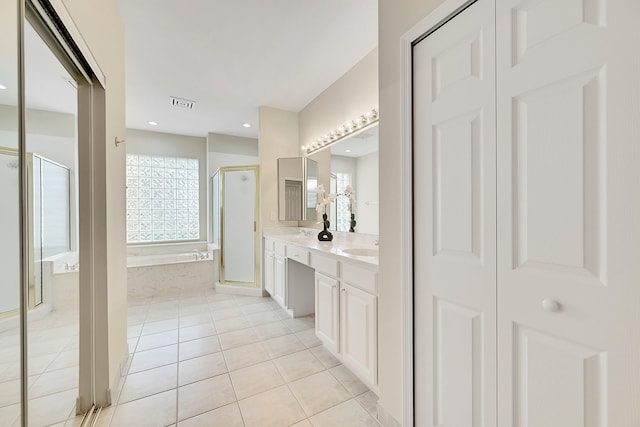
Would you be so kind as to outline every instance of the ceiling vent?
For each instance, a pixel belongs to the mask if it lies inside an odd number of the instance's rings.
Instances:
[[[175,107],[183,108],[188,109],[193,109],[195,104],[195,101],[179,98],[174,97],[170,97],[171,105]]]

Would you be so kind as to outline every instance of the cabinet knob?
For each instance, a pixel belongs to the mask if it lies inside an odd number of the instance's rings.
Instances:
[[[561,310],[561,305],[559,302],[552,299],[547,298],[542,301],[542,307],[545,311],[550,312],[557,312]]]

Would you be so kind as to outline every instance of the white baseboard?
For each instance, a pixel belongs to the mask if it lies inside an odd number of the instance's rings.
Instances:
[[[379,421],[383,427],[402,427],[401,423],[399,422],[391,415],[378,403],[377,406],[377,417]]]

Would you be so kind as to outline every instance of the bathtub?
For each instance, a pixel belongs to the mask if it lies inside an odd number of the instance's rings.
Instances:
[[[217,248],[204,242],[196,243],[183,243],[167,245],[148,245],[132,246],[128,247],[127,268],[128,293],[130,298],[144,298],[167,295],[177,295],[186,289],[211,288],[217,279],[218,273],[218,268],[216,260]]]
[[[43,303],[51,304],[53,310],[58,310],[77,311],[79,302],[79,274],[80,268],[78,252],[65,252],[42,260],[42,281]]]

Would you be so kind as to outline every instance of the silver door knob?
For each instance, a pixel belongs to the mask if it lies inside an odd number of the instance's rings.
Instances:
[[[545,311],[550,312],[557,312],[561,310],[561,304],[557,301],[550,299],[547,298],[542,301],[542,307]]]

